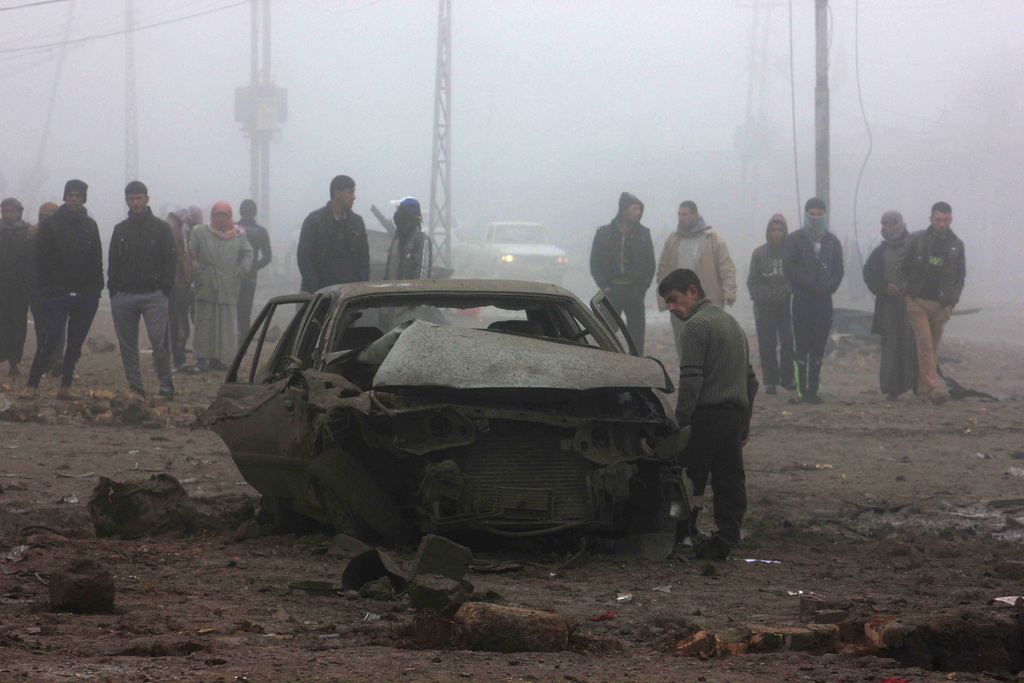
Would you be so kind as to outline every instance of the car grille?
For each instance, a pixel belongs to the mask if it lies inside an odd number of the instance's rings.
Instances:
[[[587,478],[591,468],[587,461],[572,449],[562,450],[563,439],[572,439],[573,432],[531,423],[491,420],[492,430],[481,434],[473,445],[460,449],[456,461],[473,484],[476,513],[501,513],[501,520],[526,522],[547,521],[563,522],[587,519],[589,508]]]

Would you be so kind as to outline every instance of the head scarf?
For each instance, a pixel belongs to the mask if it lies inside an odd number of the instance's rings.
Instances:
[[[188,219],[184,221],[190,228],[200,224],[203,222],[203,213],[200,207],[191,204],[188,208]]]
[[[819,216],[813,216],[805,211],[804,220],[804,227],[807,234],[811,240],[817,242],[821,240],[824,235],[828,230],[828,218],[827,214]]]
[[[214,204],[211,210],[210,228],[214,235],[224,240],[229,240],[243,233],[242,228],[234,223],[232,219],[232,208],[227,202],[221,201]],[[221,212],[227,212],[227,217],[223,216],[215,215]]]
[[[882,232],[883,238],[888,242],[899,240],[906,234],[906,225],[902,215],[899,211],[893,210],[889,210],[884,213],[881,218],[881,222],[895,224],[898,229],[892,236],[886,236],[883,228]]]

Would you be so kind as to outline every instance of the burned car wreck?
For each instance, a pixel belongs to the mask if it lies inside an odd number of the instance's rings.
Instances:
[[[202,419],[223,439],[243,477],[263,495],[264,504],[280,520],[298,513],[368,540],[397,543],[428,532],[456,535],[465,531],[516,537],[569,533],[610,537],[669,529],[671,509],[681,509],[683,475],[677,461],[686,436],[676,426],[665,398],[675,390],[662,365],[652,358],[637,358],[615,312],[600,293],[587,307],[568,291],[553,285],[517,281],[447,280],[348,284],[270,301],[255,321],[219,393]]]

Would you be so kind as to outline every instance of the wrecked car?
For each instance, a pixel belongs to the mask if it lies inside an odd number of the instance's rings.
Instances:
[[[675,388],[658,360],[638,357],[614,308],[601,293],[587,307],[570,292],[552,284],[496,280],[440,280],[337,285],[315,293],[273,298],[258,315],[204,421],[221,437],[245,480],[260,492],[278,522],[300,514],[365,539],[396,543],[427,532],[455,535],[465,531],[520,538],[568,532],[609,537],[666,530],[683,494],[677,458],[685,442],[666,400]]]

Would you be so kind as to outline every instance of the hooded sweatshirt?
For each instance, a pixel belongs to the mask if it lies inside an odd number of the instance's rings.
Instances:
[[[780,223],[788,237],[788,223],[782,214],[774,214],[766,226],[766,243],[755,249],[752,255],[747,282],[747,286],[752,300],[755,304],[770,305],[779,305],[788,304],[791,294],[791,289],[783,270],[784,240],[778,244],[772,244],[770,233],[771,226],[776,223]]]
[[[642,219],[643,203],[634,195],[624,192],[619,198],[619,211],[614,220],[597,230],[592,246],[590,261],[590,270],[595,281],[602,290],[612,287],[631,289],[642,295],[650,286],[655,273],[655,259],[650,230],[638,221],[625,232],[619,229],[619,220],[630,206],[640,205]]]

